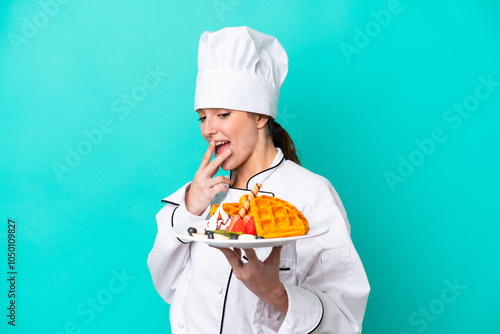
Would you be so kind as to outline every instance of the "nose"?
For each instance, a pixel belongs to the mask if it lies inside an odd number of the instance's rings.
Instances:
[[[208,116],[207,116],[202,126],[202,132],[203,136],[207,139],[211,139],[216,133],[217,135],[217,130],[214,122],[212,118]]]

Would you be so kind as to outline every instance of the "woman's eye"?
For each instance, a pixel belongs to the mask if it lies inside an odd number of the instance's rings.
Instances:
[[[230,113],[219,114],[219,115],[221,118],[225,118],[229,116],[231,113],[229,112]]]
[[[198,120],[198,121],[203,122],[206,118],[206,116],[202,117],[201,116]]]

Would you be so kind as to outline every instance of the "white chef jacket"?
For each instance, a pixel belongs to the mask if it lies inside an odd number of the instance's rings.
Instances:
[[[318,237],[296,241],[283,247],[280,260],[280,279],[288,293],[288,310],[285,316],[250,292],[234,275],[230,266],[222,252],[201,242],[184,243],[169,233],[169,227],[181,225],[188,227],[208,218],[211,205],[199,217],[187,212],[184,199],[187,184],[162,201],[167,204],[157,214],[158,233],[147,263],[156,289],[163,299],[171,305],[170,314],[172,333],[202,334],[209,333],[243,334],[248,333],[337,333],[341,334],[360,333],[370,287],[363,266],[350,237],[350,228],[346,213],[338,195],[328,180],[284,158],[282,151],[277,147],[277,154],[270,168],[259,173],[250,178],[245,189],[229,188],[228,192],[220,192],[211,203],[238,202],[242,194],[248,194],[256,183],[262,184],[259,194],[272,195],[289,202],[302,212],[311,225],[329,226],[329,232]],[[255,248],[259,260],[266,259],[272,248]],[[235,176],[232,171],[230,177],[234,180]]]

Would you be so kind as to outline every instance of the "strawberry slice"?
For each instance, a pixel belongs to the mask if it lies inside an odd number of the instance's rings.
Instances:
[[[233,216],[231,220],[231,222],[228,228],[227,227],[227,231],[232,232],[243,232],[245,227],[242,218],[238,216]]]
[[[244,229],[243,233],[253,235],[257,233],[254,220],[252,216],[246,215],[243,220],[244,224]]]
[[[246,226],[252,216],[248,215],[245,215],[243,218],[243,222],[245,226]]]

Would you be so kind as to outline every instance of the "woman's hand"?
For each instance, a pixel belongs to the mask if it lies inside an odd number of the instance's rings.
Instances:
[[[225,184],[231,185],[232,181],[226,177],[220,176],[213,178],[223,161],[231,154],[231,150],[229,148],[210,162],[210,160],[215,150],[215,141],[210,141],[209,146],[191,184],[185,199],[186,207],[189,212],[195,215],[201,215],[216,194],[222,191],[227,191]]]
[[[228,248],[218,248],[226,257],[231,266],[236,277],[251,291],[259,298],[272,306],[286,316],[288,308],[288,295],[279,277],[279,271],[280,255],[282,246],[278,247],[274,247],[266,260],[262,262],[257,257],[254,249],[244,249],[248,262],[244,264],[241,258],[241,249],[237,248],[232,249]]]

